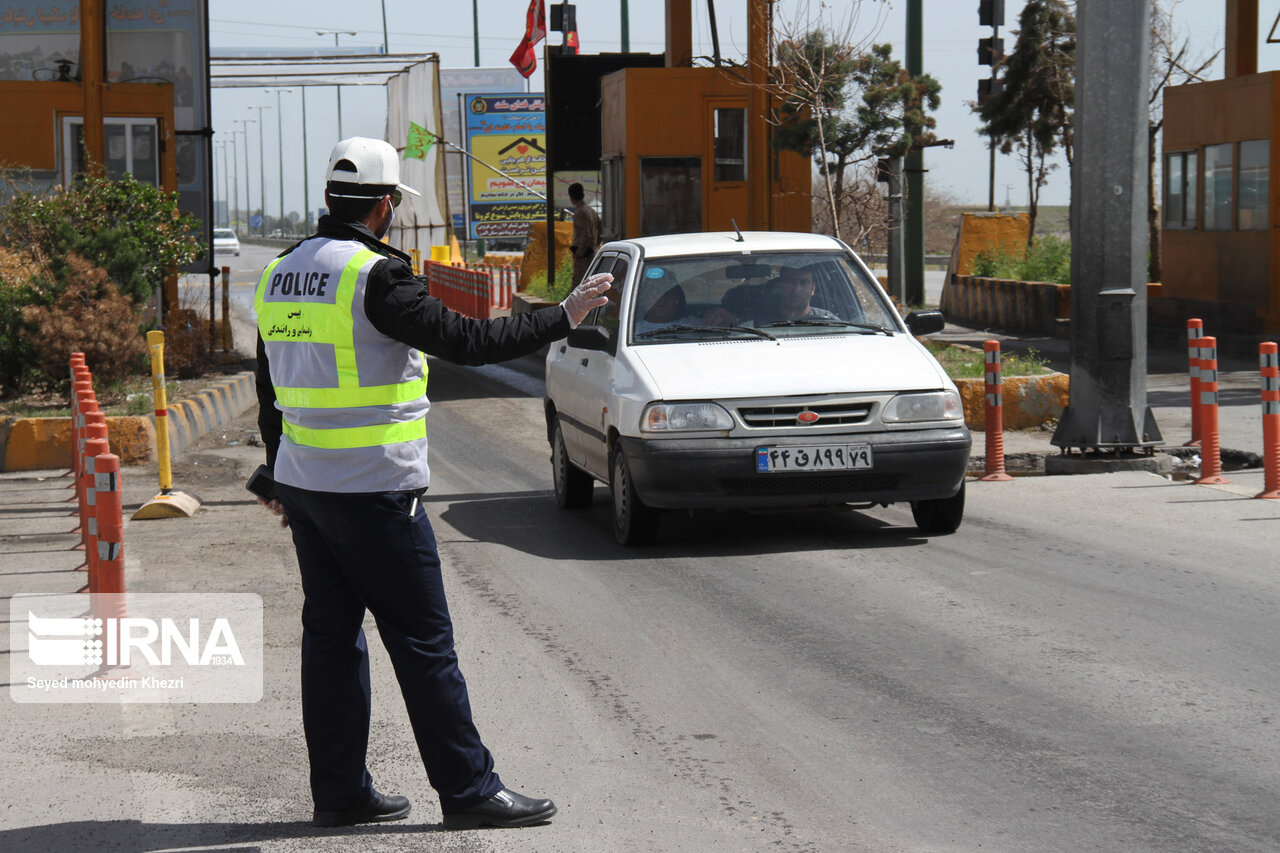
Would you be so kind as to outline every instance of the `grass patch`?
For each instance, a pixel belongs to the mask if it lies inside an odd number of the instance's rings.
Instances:
[[[925,345],[952,379],[971,378],[983,378],[985,374],[984,352],[977,350],[938,342],[924,341]],[[1053,372],[1042,355],[1036,349],[1029,349],[1025,354],[1002,354],[1002,376],[1028,376],[1045,374]]]

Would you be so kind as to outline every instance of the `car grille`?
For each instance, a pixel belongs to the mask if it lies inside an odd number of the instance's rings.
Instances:
[[[738,408],[738,413],[743,423],[749,428],[761,428],[794,427],[798,424],[797,417],[802,411],[812,411],[820,417],[813,426],[831,426],[860,424],[867,420],[875,403],[869,402],[843,402],[845,403],[806,406],[801,404],[792,404],[776,406],[744,407]]]
[[[770,495],[833,494],[883,491],[898,488],[901,475],[873,472],[851,473],[835,476],[808,476],[786,477],[774,475],[765,475],[749,478],[731,478],[723,481],[723,486],[727,493],[735,496]]]

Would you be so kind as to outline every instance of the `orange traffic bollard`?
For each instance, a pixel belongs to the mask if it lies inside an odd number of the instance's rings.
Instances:
[[[83,448],[80,452],[81,481],[77,490],[80,497],[77,508],[78,526],[72,531],[81,533],[81,544],[76,546],[74,550],[84,550],[86,554],[85,563],[76,569],[83,570],[92,564],[90,553],[92,546],[91,538],[92,526],[89,521],[92,517],[92,470],[89,464],[90,454],[96,455],[109,450],[105,445],[108,435],[105,418],[99,411],[89,414],[90,421],[85,429],[85,439]],[[94,445],[92,449],[89,442],[95,439],[103,440],[103,446]]]
[[[984,481],[1008,481],[1014,479],[1005,472],[1005,464],[1003,440],[1001,352],[999,342],[994,340],[984,342],[985,380],[985,431],[986,441],[985,474],[980,479]]]
[[[1231,482],[1222,475],[1219,430],[1217,359],[1216,337],[1205,336],[1200,339],[1199,355],[1200,367],[1199,371],[1201,428],[1201,465],[1200,476],[1195,482],[1199,484],[1225,484]]]
[[[1280,359],[1277,344],[1273,342],[1263,342],[1259,347],[1261,394],[1263,432],[1264,490],[1254,497],[1270,499],[1280,498]]]
[[[1203,321],[1193,317],[1187,321],[1188,354],[1190,382],[1191,422],[1192,431],[1191,438],[1184,446],[1200,446],[1201,441],[1200,394],[1200,361],[1199,354],[1200,340],[1203,336]]]
[[[96,461],[99,456],[109,453],[109,448],[105,425],[95,425],[89,427],[90,437],[86,444],[84,463],[86,500],[82,506],[81,519],[84,530],[85,562],[75,569],[87,571],[89,580],[80,592],[96,592],[98,580],[98,537],[99,529],[96,484]]]
[[[95,592],[106,593],[124,593],[123,524],[119,457],[109,452],[95,457],[95,476],[97,519],[98,586]]]

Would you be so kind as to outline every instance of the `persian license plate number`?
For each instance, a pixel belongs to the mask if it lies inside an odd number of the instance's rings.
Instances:
[[[759,473],[806,471],[868,469],[873,468],[871,447],[867,444],[846,445],[794,446],[779,447],[765,446],[756,448],[756,466]]]

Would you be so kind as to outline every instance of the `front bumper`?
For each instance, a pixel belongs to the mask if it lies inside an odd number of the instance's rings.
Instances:
[[[967,468],[972,439],[966,427],[944,429],[752,439],[725,438],[671,439],[650,440],[620,436],[619,444],[626,454],[634,484],[641,499],[650,506],[660,508],[778,508],[860,503],[884,503],[952,497],[960,488]],[[828,472],[757,473],[754,450],[763,445],[781,447],[844,442],[871,444],[874,464],[871,469]]]

